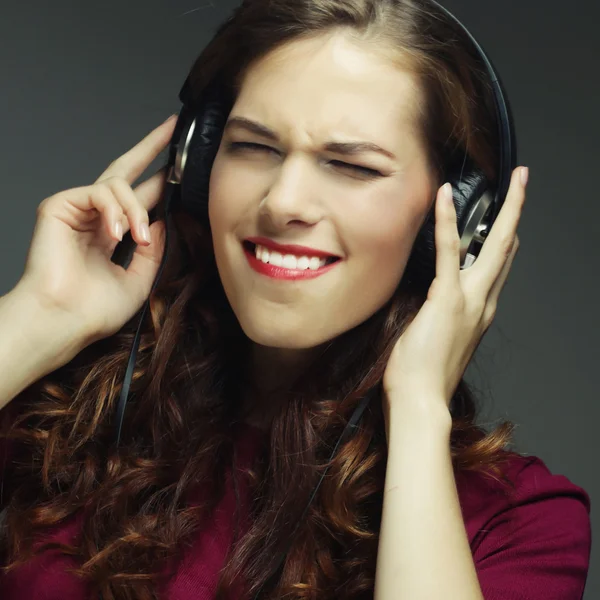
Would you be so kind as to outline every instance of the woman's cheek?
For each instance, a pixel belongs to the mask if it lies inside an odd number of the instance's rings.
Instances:
[[[392,295],[400,282],[413,247],[421,220],[422,210],[408,210],[396,201],[395,206],[375,206],[369,215],[363,213],[359,226],[346,230],[350,257],[355,260],[360,276],[354,282],[357,288],[369,289],[372,295],[377,298],[377,304],[383,305]]]

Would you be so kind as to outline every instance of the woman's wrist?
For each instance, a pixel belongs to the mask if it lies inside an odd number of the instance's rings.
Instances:
[[[24,286],[18,285],[0,299],[0,367],[4,373],[0,385],[0,408],[6,404],[20,392],[43,376],[64,365],[85,347],[85,337],[73,321],[65,315],[43,306],[39,299]]]

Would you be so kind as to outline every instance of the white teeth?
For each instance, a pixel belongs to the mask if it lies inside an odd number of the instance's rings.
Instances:
[[[290,254],[283,255],[278,252],[269,250],[265,247],[256,244],[255,251],[256,258],[264,263],[268,263],[289,269],[308,270],[306,269],[316,270],[324,266],[327,262],[325,258],[302,256],[300,257]]]
[[[302,270],[306,270],[309,266],[310,260],[308,257],[304,256],[297,260],[297,268]]]
[[[309,263],[309,268],[312,270],[317,270],[321,265],[322,267],[325,263],[325,259],[320,259],[317,257],[311,257]]]
[[[283,258],[283,257],[280,252],[272,251],[270,252],[269,253],[269,263],[275,266],[282,266]]]
[[[298,260],[294,255],[288,254],[284,256],[283,257],[281,265],[282,266],[288,269],[296,269]]]

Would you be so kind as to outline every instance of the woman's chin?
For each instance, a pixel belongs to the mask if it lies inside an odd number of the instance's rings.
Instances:
[[[250,326],[247,324],[241,323],[242,330],[249,339],[256,344],[271,348],[291,349],[302,350],[314,348],[327,341],[332,337],[323,336],[323,332],[319,332],[313,329],[305,327],[276,327],[273,322],[260,326],[260,324],[254,323]]]

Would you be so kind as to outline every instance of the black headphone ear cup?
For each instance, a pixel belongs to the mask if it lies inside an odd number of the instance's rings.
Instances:
[[[194,130],[188,145],[185,166],[181,177],[180,196],[179,206],[182,210],[202,222],[208,224],[208,197],[210,174],[214,160],[219,148],[228,113],[225,106],[217,96],[207,92],[207,100],[202,107],[196,114],[196,121]]]
[[[457,217],[458,226],[460,230],[465,218],[472,207],[483,195],[489,187],[489,183],[483,171],[473,163],[471,159],[468,159],[461,168],[451,171],[448,176],[448,180],[451,184],[453,189],[453,196]]]
[[[407,264],[404,277],[406,283],[419,290],[425,296],[435,276],[436,249],[435,242],[435,200],[416,238],[411,255]],[[446,178],[451,183],[453,191],[453,199],[456,211],[458,228],[462,232],[465,219],[472,207],[482,196],[489,187],[489,183],[483,171],[479,168],[469,159],[463,160],[460,167],[450,170]]]

